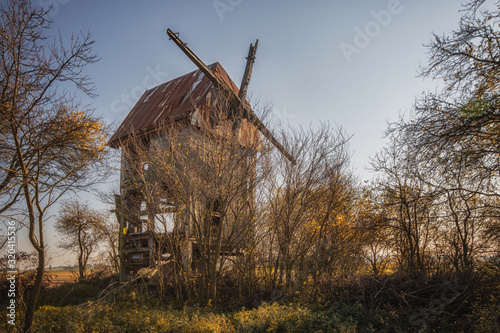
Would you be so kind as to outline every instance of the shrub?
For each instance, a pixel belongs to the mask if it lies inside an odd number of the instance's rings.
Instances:
[[[342,321],[335,313],[329,313],[322,311],[314,311],[308,308],[297,306],[278,305],[277,303],[269,304],[264,303],[261,307],[251,310],[244,310],[235,314],[234,317],[239,332],[247,332],[251,333],[266,332],[355,332],[355,325],[349,320]]]
[[[497,266],[489,264],[485,264],[478,267],[475,273],[477,277],[475,289],[471,299],[472,306],[472,310],[469,317],[472,321],[474,331],[481,332],[500,332],[500,284],[497,282],[500,281],[500,268]]]
[[[111,321],[108,314],[112,309],[108,306],[99,305],[85,308],[83,307],[69,306],[63,307],[43,306],[36,312],[32,332],[69,332],[108,332],[120,332],[114,326]]]
[[[35,314],[33,332],[62,332],[66,333],[95,332],[171,332],[204,333],[205,332],[234,333],[235,331],[229,319],[225,315],[195,311],[187,311],[165,310],[142,308],[119,308],[108,305],[94,304],[84,307],[68,306],[59,308],[50,306],[41,307]]]
[[[82,304],[88,301],[95,300],[102,290],[102,285],[94,284],[86,282],[79,282],[71,284],[65,284],[42,291],[39,300],[39,305],[61,306]]]

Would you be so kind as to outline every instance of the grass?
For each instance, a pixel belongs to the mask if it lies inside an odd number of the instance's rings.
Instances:
[[[306,307],[293,305],[280,305],[276,304],[263,304],[260,308],[249,310],[243,310],[232,313],[223,313],[211,311],[204,309],[189,309],[181,310],[150,308],[137,306],[125,308],[115,306],[98,304],[86,307],[57,307],[45,306],[38,310],[36,314],[33,332],[195,332],[294,332],[356,332],[356,325],[351,318],[343,318],[337,313],[329,312],[325,310],[317,310]]]
[[[306,297],[306,293],[280,298],[280,303],[263,303],[255,308],[247,309],[235,304],[217,308],[186,307],[180,310],[172,308],[171,304],[140,287],[117,289],[113,295],[99,303],[93,303],[110,279],[96,279],[86,283],[70,283],[44,290],[39,299],[39,307],[35,315],[33,332],[331,332],[496,332],[500,330],[500,268],[485,266],[477,270],[473,280],[456,280],[392,275],[378,278],[354,279],[350,282],[330,281],[320,288],[321,299]],[[451,302],[455,295],[460,293],[461,297]],[[68,272],[61,272],[61,276],[69,277]],[[0,315],[4,316],[4,309],[0,309]],[[6,327],[0,324],[0,332]]]

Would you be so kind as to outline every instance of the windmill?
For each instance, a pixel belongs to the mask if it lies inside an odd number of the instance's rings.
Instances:
[[[199,119],[203,119],[202,110],[210,107],[214,102],[214,95],[220,95],[228,103],[230,112],[253,126],[294,165],[295,160],[266,127],[253,111],[245,98],[250,79],[258,43],[250,44],[245,70],[239,90],[218,62],[207,66],[195,55],[177,35],[168,29],[167,34],[199,69],[164,83],[145,92],[110,139],[108,145],[114,148],[125,148],[137,137],[148,145],[158,128],[170,122],[181,122],[187,126],[199,126]],[[119,248],[121,268],[120,277],[122,281],[134,276],[141,268],[155,266],[162,261],[161,247],[158,235],[151,232],[152,211],[157,211],[159,207],[148,207],[138,184],[127,165],[134,163],[134,157],[126,157],[122,156],[122,166],[120,182],[120,194],[115,197],[116,213],[120,226]],[[186,266],[190,266],[197,245],[195,239],[188,232],[177,240],[182,243],[182,251],[186,252],[184,256],[187,260]],[[227,253],[242,253],[228,245],[223,249]],[[253,190],[249,190],[244,199],[253,203]],[[147,228],[144,221],[149,221]],[[213,216],[218,214],[214,211]]]

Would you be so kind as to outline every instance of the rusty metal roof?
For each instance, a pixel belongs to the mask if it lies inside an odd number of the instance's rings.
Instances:
[[[144,93],[121,124],[108,142],[109,146],[116,148],[120,145],[120,141],[124,139],[134,132],[142,132],[155,128],[155,125],[184,118],[197,109],[205,109],[210,107],[211,100],[215,98],[218,93],[214,85],[200,70],[196,70],[155,87],[144,92]],[[238,94],[238,88],[234,83],[220,64],[217,62],[208,66],[216,76],[221,79]]]

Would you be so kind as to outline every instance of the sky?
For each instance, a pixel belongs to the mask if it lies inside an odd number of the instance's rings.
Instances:
[[[354,172],[362,179],[369,179],[369,158],[384,146],[383,134],[389,122],[410,111],[415,100],[422,92],[435,89],[437,82],[418,77],[419,66],[428,63],[425,45],[431,40],[433,32],[439,35],[457,29],[462,1],[452,0],[357,0],[348,1],[251,0],[150,0],[146,1],[102,0],[32,0],[34,6],[52,6],[50,14],[53,21],[51,34],[60,32],[65,40],[74,34],[91,32],[96,42],[95,49],[101,60],[87,67],[86,72],[95,84],[96,99],[81,96],[84,103],[91,107],[110,124],[119,125],[145,90],[197,69],[166,34],[167,28],[179,33],[182,40],[207,64],[219,61],[238,87],[244,70],[249,45],[259,39],[258,48],[249,89],[252,104],[272,105],[271,118],[296,126],[305,126],[328,122],[341,126],[352,137],[350,144]],[[54,266],[68,262],[67,256],[57,256],[56,235],[48,228],[51,258]],[[118,182],[118,170],[113,181]]]
[[[353,154],[353,167],[363,177],[370,177],[365,170],[371,156],[383,146],[383,135],[387,121],[397,120],[398,114],[410,111],[416,96],[435,86],[434,82],[417,77],[419,65],[427,62],[426,48],[422,45],[429,42],[433,33],[442,34],[457,27],[461,2],[454,0],[355,0],[351,1],[213,0],[176,1],[172,0],[122,1],[33,0],[35,4],[53,5],[51,13],[54,31],[60,31],[65,38],[74,33],[90,31],[96,41],[95,50],[101,59],[98,63],[87,67],[87,74],[93,79],[98,97],[92,100],[84,98],[107,122],[119,125],[145,90],[189,72],[197,68],[166,35],[167,28],[179,33],[182,40],[207,64],[219,61],[238,86],[244,70],[249,44],[260,40],[249,90],[252,102],[261,105],[272,104],[272,118],[298,126],[321,122],[331,122],[343,127],[352,137],[350,144]]]

